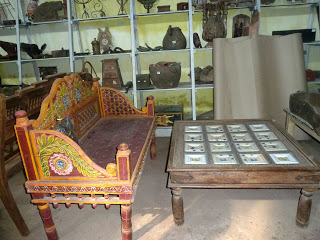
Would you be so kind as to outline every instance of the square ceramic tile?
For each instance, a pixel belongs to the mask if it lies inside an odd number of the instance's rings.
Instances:
[[[299,162],[295,157],[293,154],[289,153],[273,153],[275,154],[270,154],[271,157],[276,164],[299,164]]]
[[[249,125],[252,131],[268,131],[270,130],[267,126],[266,124],[252,124],[250,125]]]
[[[265,158],[264,158],[262,154],[240,154],[240,156],[242,160],[245,164],[268,164],[268,163]]]
[[[231,135],[231,136],[234,142],[235,141],[250,141],[252,140],[251,136],[247,133],[234,133],[232,134]]]
[[[184,140],[187,141],[195,141],[193,142],[198,141],[203,141],[203,134],[189,134],[185,133],[185,137]]]
[[[279,141],[273,141],[271,142],[261,142],[261,144],[267,152],[268,151],[284,151],[288,149],[283,145],[283,143]]]
[[[273,140],[278,139],[273,132],[254,132],[254,133],[258,140]]]
[[[205,148],[204,143],[185,143],[185,152],[205,152]]]
[[[212,142],[210,143],[209,143],[211,151],[214,152],[222,152],[231,151],[231,148],[229,143],[219,142]]]
[[[243,132],[247,131],[246,127],[242,124],[237,124],[239,125],[234,124],[232,125],[227,125],[228,131],[231,132]]]
[[[255,143],[251,142],[247,142],[249,143],[235,143],[236,149],[240,152],[254,152],[259,151],[259,150]]]
[[[224,132],[223,126],[221,125],[207,125],[206,127],[206,131],[209,133],[214,132]]]
[[[206,157],[204,154],[185,154],[184,160],[185,164],[207,164]]]
[[[237,162],[233,154],[212,154],[212,159],[213,157],[214,164],[237,164]]]
[[[225,133],[210,133],[212,134],[207,134],[209,142],[210,141],[226,141],[228,140]]]
[[[201,126],[185,126],[185,132],[191,133],[196,132],[202,132],[202,130]]]

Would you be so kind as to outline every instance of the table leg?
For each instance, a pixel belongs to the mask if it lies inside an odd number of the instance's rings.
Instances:
[[[299,227],[304,228],[305,228],[308,226],[312,203],[312,198],[313,192],[317,189],[303,189],[302,188],[301,193],[299,200],[298,206],[296,219],[296,223]]]
[[[49,203],[44,203],[46,204],[38,204],[38,208],[44,225],[45,231],[49,240],[57,240],[58,238],[57,232],[52,218],[51,211],[49,205]]]
[[[183,224],[184,222],[184,212],[183,203],[183,199],[181,195],[182,189],[180,188],[173,188],[171,189],[172,195],[172,207],[173,215],[175,223],[179,226]]]
[[[291,120],[291,115],[290,117],[287,113],[286,115],[286,119],[285,128],[288,133],[293,137],[294,136],[295,128],[295,122],[294,124]]]
[[[121,205],[121,209],[122,227],[122,240],[132,240],[132,228],[131,215],[132,211],[131,209],[131,205]]]

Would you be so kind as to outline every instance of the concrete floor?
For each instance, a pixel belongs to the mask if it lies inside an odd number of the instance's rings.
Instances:
[[[133,239],[150,240],[166,239],[173,240],[266,240],[299,240],[303,239],[312,240],[320,240],[320,191],[315,192],[313,196],[313,203],[309,226],[306,230],[296,226],[295,221],[296,210],[299,196],[299,190],[249,189],[195,189],[183,190],[182,195],[184,199],[185,215],[185,222],[183,226],[176,226],[173,221],[171,206],[171,191],[166,188],[167,176],[165,171],[170,138],[156,138],[158,158],[154,161],[147,159],[133,207],[132,221],[133,225]],[[56,209],[51,209],[60,240],[87,239],[93,240],[104,239],[121,239],[120,206],[113,206],[108,211],[102,205],[93,210],[88,204],[81,210],[75,205],[68,209],[63,204]],[[25,180],[22,170],[9,181],[10,186],[19,208],[30,230],[30,235],[22,238],[15,227],[1,201],[0,202],[0,240],[6,240],[24,239],[29,240],[45,240],[46,237],[40,217],[36,206],[30,204],[30,196],[24,192],[23,184]],[[306,141],[302,143],[313,155],[320,154],[320,145],[314,141]]]

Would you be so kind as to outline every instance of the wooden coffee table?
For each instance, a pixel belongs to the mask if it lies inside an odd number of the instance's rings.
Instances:
[[[176,121],[174,124],[167,169],[169,174],[168,187],[172,189],[172,204],[174,220],[177,225],[183,225],[184,219],[183,200],[181,194],[183,188],[265,188],[302,189],[298,205],[296,220],[297,225],[304,228],[308,226],[311,208],[313,192],[319,188],[320,169],[316,162],[307,156],[296,141],[280,127],[270,120],[205,120],[203,121]]]

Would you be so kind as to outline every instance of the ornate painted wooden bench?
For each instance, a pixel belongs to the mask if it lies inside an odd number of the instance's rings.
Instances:
[[[33,203],[37,205],[40,212],[48,239],[58,239],[57,233],[51,215],[49,204],[52,203],[55,209],[60,202],[70,207],[72,203],[78,204],[79,208],[83,208],[84,204],[91,204],[94,208],[99,204],[104,204],[107,209],[114,204],[121,205],[122,239],[132,239],[131,220],[131,207],[139,181],[148,148],[151,144],[151,158],[155,159],[155,125],[153,97],[148,97],[147,106],[140,111],[134,107],[122,93],[111,88],[101,88],[95,78],[91,87],[76,74],[72,74],[54,82],[50,93],[42,104],[40,114],[37,120],[29,120],[24,111],[17,111],[16,116],[16,133],[27,177],[25,185],[27,192],[31,194]],[[58,116],[70,116],[74,122],[76,134],[79,139],[79,145],[63,134],[49,129],[55,123]]]

